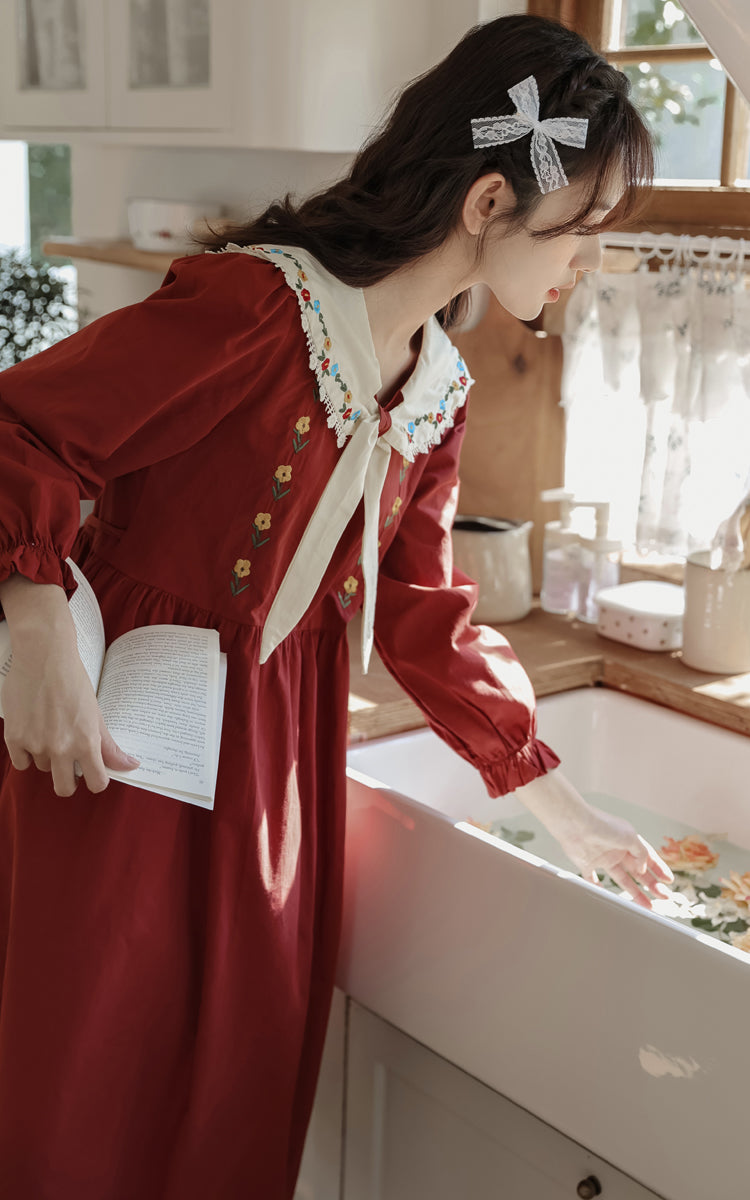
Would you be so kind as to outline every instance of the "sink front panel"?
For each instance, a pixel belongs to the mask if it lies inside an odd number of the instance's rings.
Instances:
[[[750,1056],[744,1031],[750,1009],[750,956],[636,907],[627,899],[586,883],[577,876],[464,823],[523,811],[512,796],[490,801],[478,774],[426,730],[351,749],[345,919],[338,983],[360,1002],[670,1200],[703,1200],[746,1184],[746,1094]],[[750,847],[745,781],[750,777],[750,739],[601,688],[540,700],[539,734],[562,755],[563,768],[580,790],[618,794],[703,828],[729,833],[736,842]]]

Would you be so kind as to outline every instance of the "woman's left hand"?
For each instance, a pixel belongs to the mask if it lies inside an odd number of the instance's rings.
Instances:
[[[589,805],[557,767],[544,776],[518,789],[516,794],[539,819],[556,839],[587,881],[598,884],[597,871],[606,873],[641,906],[651,910],[652,904],[649,893],[657,898],[666,898],[671,894],[665,884],[675,880],[670,868],[626,820]]]

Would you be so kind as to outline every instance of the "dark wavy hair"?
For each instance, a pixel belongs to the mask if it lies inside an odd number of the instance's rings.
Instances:
[[[347,176],[299,203],[289,194],[246,223],[229,225],[194,240],[206,248],[265,243],[303,247],[343,283],[359,287],[371,285],[440,246],[457,227],[467,191],[479,177],[497,171],[510,180],[515,198],[514,208],[486,222],[476,250],[479,262],[489,229],[502,222],[509,231],[525,227],[542,196],[531,164],[529,136],[497,147],[473,149],[471,119],[515,112],[507,90],[533,73],[538,83],[541,117],[587,117],[589,124],[585,149],[556,144],[568,180],[587,182],[579,209],[564,223],[531,233],[545,239],[579,230],[595,234],[633,218],[653,177],[653,151],[650,131],[631,99],[628,78],[595,52],[580,35],[555,22],[529,15],[501,17],[470,30],[444,60],[402,89],[389,115],[355,157]],[[602,223],[591,219],[614,176],[625,180],[623,199]],[[436,315],[445,329],[463,319],[469,295],[464,291]]]

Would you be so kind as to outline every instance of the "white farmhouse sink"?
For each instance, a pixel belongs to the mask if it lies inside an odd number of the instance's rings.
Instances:
[[[750,1191],[747,1144],[750,1067],[750,955],[696,929],[639,908],[626,897],[582,881],[553,842],[529,841],[536,854],[499,840],[467,822],[515,824],[522,808],[513,795],[490,800],[479,775],[427,730],[360,745],[350,749],[345,914],[337,985],[369,1008],[670,1200],[702,1200]],[[603,689],[587,689],[539,700],[539,735],[559,752],[568,778],[603,808],[609,796],[643,806],[642,819],[632,821],[651,841],[657,828],[680,837],[689,827],[722,835],[750,852],[750,739],[654,705]]]

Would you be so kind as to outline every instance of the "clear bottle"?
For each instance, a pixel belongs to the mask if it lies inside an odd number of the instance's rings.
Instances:
[[[581,538],[571,526],[571,512],[576,505],[572,494],[561,489],[552,489],[541,492],[542,501],[560,501],[560,520],[547,523],[544,528],[543,557],[543,577],[540,602],[545,611],[558,614],[575,614],[579,606],[579,588],[581,553]]]
[[[619,585],[622,542],[608,536],[609,514],[609,502],[600,501],[586,505],[594,508],[596,516],[596,529],[595,536],[591,538],[584,537],[580,539],[581,549],[578,608],[577,613],[580,620],[589,623],[596,624],[598,620],[598,608],[595,596],[604,588]]]

